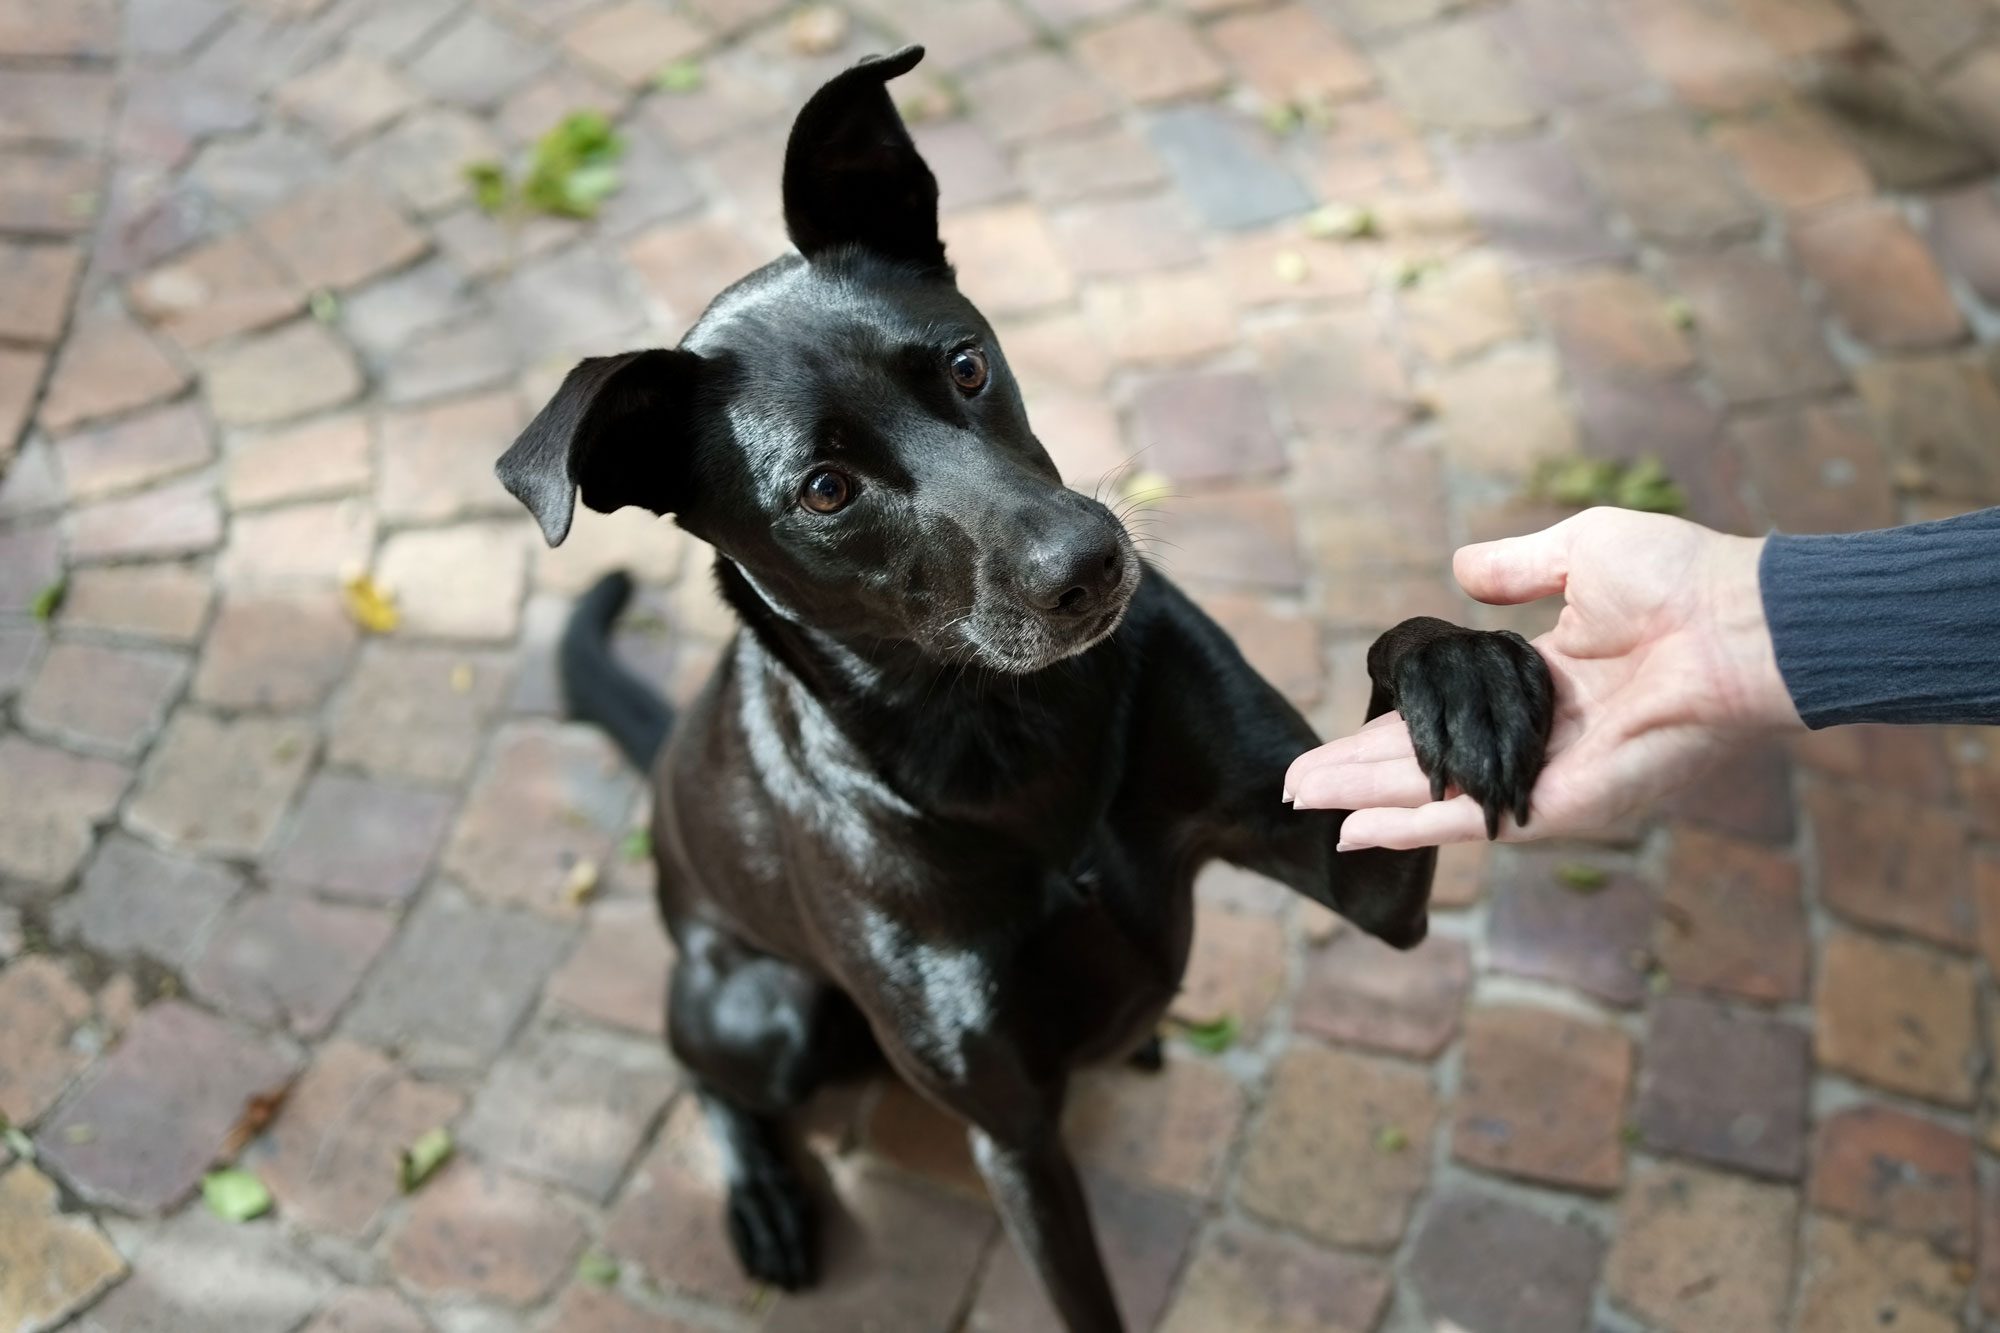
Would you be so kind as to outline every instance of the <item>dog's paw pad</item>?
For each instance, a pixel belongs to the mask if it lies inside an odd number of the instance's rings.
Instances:
[[[789,1292],[810,1286],[815,1276],[815,1215],[812,1201],[798,1180],[788,1172],[763,1173],[731,1185],[726,1207],[730,1240],[747,1275]]]
[[[1397,699],[1422,770],[1430,780],[1433,798],[1441,800],[1452,787],[1471,796],[1484,810],[1488,838],[1497,837],[1502,816],[1510,811],[1519,825],[1529,822],[1531,792],[1541,769],[1554,710],[1554,687],[1545,662],[1525,639],[1509,631],[1467,631],[1435,639],[1409,652],[1397,663]]]

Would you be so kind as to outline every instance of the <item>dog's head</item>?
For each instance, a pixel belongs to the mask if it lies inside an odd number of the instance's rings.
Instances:
[[[937,185],[892,105],[885,83],[916,66],[921,47],[861,62],[832,79],[804,106],[790,134],[783,174],[784,219],[797,251],[725,289],[675,350],[654,349],[583,361],[497,465],[500,479],[534,514],[552,546],[567,536],[577,495],[599,512],[634,506],[668,515],[736,563],[776,613],[846,639],[904,641],[941,660],[966,659],[1007,672],[1033,672],[1089,648],[1115,629],[1140,579],[1139,558],[1125,530],[1104,506],[1067,488],[1029,426],[1019,392],[991,326],[957,289],[937,229]]]

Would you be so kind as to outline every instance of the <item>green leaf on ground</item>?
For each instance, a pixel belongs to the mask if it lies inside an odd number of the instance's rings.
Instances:
[[[1334,204],[1322,207],[1305,217],[1305,231],[1313,239],[1334,239],[1347,240],[1372,239],[1380,236],[1379,221],[1370,209]]]
[[[65,597],[67,588],[66,578],[60,577],[42,588],[35,596],[31,604],[31,613],[36,620],[43,622],[51,620],[59,609]]]
[[[314,319],[323,324],[330,324],[337,320],[341,309],[339,298],[331,291],[320,289],[312,292],[309,298],[309,310]]]
[[[269,1211],[272,1205],[272,1197],[263,1182],[250,1172],[237,1168],[226,1168],[209,1173],[203,1180],[202,1189],[204,1200],[210,1211],[227,1221],[239,1223],[250,1221]]]
[[[29,1162],[36,1160],[37,1152],[35,1145],[26,1133],[11,1123],[5,1115],[0,1115],[0,1144],[12,1152],[17,1159]]]
[[[498,214],[508,206],[511,190],[505,169],[500,163],[493,161],[469,163],[464,170],[465,178],[472,187],[475,201],[480,208],[489,214]]]
[[[582,216],[594,215],[603,202],[619,188],[620,176],[616,167],[606,163],[578,167],[564,178],[563,188],[566,207],[572,212]]]
[[[616,164],[626,147],[607,116],[597,111],[576,111],[566,116],[536,142],[524,176],[517,183],[502,163],[488,160],[468,164],[463,170],[480,208],[493,215],[534,211],[561,217],[594,218],[605,200],[618,190],[622,180]]]
[[[448,1129],[439,1126],[425,1133],[399,1155],[399,1187],[403,1193],[412,1193],[423,1185],[453,1155],[455,1148],[453,1137]]]
[[[1385,1153],[1399,1153],[1406,1150],[1409,1145],[1408,1133],[1399,1126],[1383,1126],[1375,1135],[1375,1145],[1378,1151]]]
[[[585,1252],[578,1262],[577,1275],[581,1280],[600,1286],[609,1287],[617,1282],[620,1272],[620,1267],[616,1260],[596,1248]]]
[[[1576,456],[1544,460],[1536,469],[1530,484],[1530,493],[1538,500],[1574,507],[1608,505],[1646,512],[1680,514],[1687,506],[1686,496],[1657,459],[1643,458],[1632,462]]]
[[[1686,494],[1672,481],[1659,460],[1648,458],[1631,465],[1620,479],[1613,501],[1618,506],[1643,512],[1670,514],[1682,514],[1687,506]]]
[[[705,73],[698,61],[682,60],[668,64],[655,77],[655,86],[661,91],[674,94],[686,94],[701,90],[705,81]]]
[[[1443,266],[1433,258],[1406,257],[1397,261],[1391,274],[1394,285],[1400,289],[1408,289],[1419,285]]]
[[[605,115],[594,111],[579,111],[567,116],[537,142],[522,193],[528,206],[553,215],[586,218],[594,216],[605,199],[619,188],[620,178],[614,164],[623,154],[626,145]]]
[[[644,828],[638,828],[629,832],[621,842],[620,847],[621,854],[627,861],[640,862],[650,858],[652,851],[652,843],[650,831]]]
[[[1289,103],[1274,103],[1266,106],[1261,113],[1265,128],[1275,136],[1288,136],[1300,128],[1303,119],[1298,107]]]
[[[1190,1045],[1207,1054],[1219,1054],[1228,1049],[1236,1042],[1240,1034],[1240,1024],[1235,1016],[1226,1014],[1206,1023],[1184,1023],[1182,1027],[1184,1036]]]
[[[1555,873],[1557,880],[1565,887],[1580,893],[1590,893],[1601,889],[1609,883],[1610,875],[1601,868],[1581,863],[1567,863],[1557,867]]]

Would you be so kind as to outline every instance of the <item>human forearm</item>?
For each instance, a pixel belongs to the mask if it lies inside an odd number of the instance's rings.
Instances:
[[[1814,536],[1773,535],[1764,548],[1758,576],[1778,668],[1800,716],[1813,728],[1849,723],[2000,723],[2000,507],[1939,522],[1877,532]]]

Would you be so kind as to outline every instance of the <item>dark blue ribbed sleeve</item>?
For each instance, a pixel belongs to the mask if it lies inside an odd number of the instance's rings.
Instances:
[[[1798,712],[1810,728],[1851,723],[2000,723],[2000,507],[1941,521],[1875,532],[1810,536],[1772,535],[1761,558],[1760,587],[1778,664]]]

